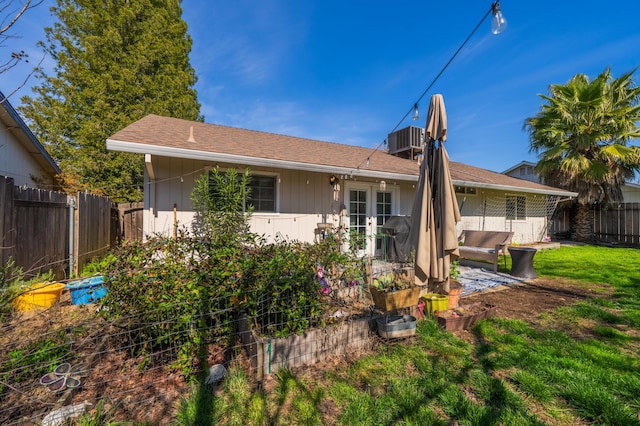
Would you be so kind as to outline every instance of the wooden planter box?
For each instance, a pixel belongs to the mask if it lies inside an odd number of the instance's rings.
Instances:
[[[387,312],[392,310],[414,306],[418,304],[420,295],[421,287],[415,286],[408,289],[398,290],[394,292],[383,292],[374,287],[370,287],[370,290],[375,306],[383,311]]]
[[[456,309],[451,309],[439,312],[436,316],[439,325],[449,331],[456,331],[470,328],[473,324],[482,319],[495,315],[496,310],[496,306],[487,304],[473,303],[475,304],[463,305]],[[456,317],[450,316],[454,311],[458,316]]]

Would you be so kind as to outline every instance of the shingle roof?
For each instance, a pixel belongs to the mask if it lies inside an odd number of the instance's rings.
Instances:
[[[148,145],[149,153],[159,146],[169,156],[173,150],[183,153],[193,151],[193,158],[198,158],[203,153],[213,153],[248,158],[255,158],[299,164],[300,168],[320,165],[356,171],[376,172],[419,177],[419,168],[416,162],[391,155],[382,150],[373,149],[244,129],[153,115],[148,115],[116,133],[107,140],[107,148],[135,152],[144,152]],[[450,168],[454,184],[466,184],[470,186],[506,186],[538,192],[558,192],[558,189],[456,162],[450,162]]]
[[[293,162],[304,164],[323,164],[329,166],[356,169],[359,165],[365,169],[405,174],[418,174],[418,169],[415,163],[390,155],[383,151],[378,151],[374,153],[373,149],[295,137],[218,125],[152,115],[148,115],[111,136],[109,140],[208,152]],[[193,142],[188,141],[192,128]],[[365,160],[370,157],[368,168]]]

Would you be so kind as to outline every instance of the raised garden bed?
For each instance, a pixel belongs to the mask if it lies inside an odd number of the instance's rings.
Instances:
[[[496,312],[496,306],[487,304],[477,303],[471,303],[473,304],[463,305],[453,309],[449,309],[441,311],[436,311],[435,315],[439,325],[449,331],[456,331],[470,328],[472,326],[479,320],[493,316]]]
[[[345,318],[323,328],[311,329],[299,335],[279,338],[264,337],[252,330],[246,316],[240,316],[238,323],[238,330],[241,340],[247,351],[258,379],[262,379],[267,375],[274,373],[280,369],[311,365],[322,362],[329,356],[352,353],[359,349],[372,347],[376,330],[376,319],[378,315],[361,318]]]

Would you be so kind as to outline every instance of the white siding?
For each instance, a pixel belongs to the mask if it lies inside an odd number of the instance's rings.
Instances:
[[[513,192],[509,192],[510,195],[518,195],[526,197],[526,220],[506,220],[505,192],[490,190],[478,190],[478,195],[457,195],[458,203],[461,208],[462,221],[457,228],[460,233],[463,229],[472,230],[483,230],[506,231],[514,232],[513,241],[522,243],[540,242],[545,235],[547,222],[544,195],[537,195]]]
[[[250,221],[252,232],[263,235],[271,242],[279,235],[287,239],[311,242],[316,238],[317,223],[332,223],[336,229],[340,223],[340,214],[344,198],[345,182],[341,180],[338,200],[334,202],[334,190],[329,182],[330,174],[266,168],[252,168],[251,172],[257,174],[263,173],[277,176],[278,203],[279,208],[277,213],[254,213]],[[174,217],[173,206],[176,205],[177,226],[190,229],[194,218],[190,196],[196,179],[204,172],[206,166],[213,167],[217,166],[200,161],[153,156],[152,161],[155,177],[155,184],[145,172],[145,192],[144,233],[148,236],[156,233],[171,234],[174,228]],[[399,188],[401,201],[398,210],[398,214],[409,215],[413,201],[414,184],[405,182],[387,182],[387,188],[393,186]],[[224,165],[224,168],[235,167],[239,172],[245,168],[237,165]]]
[[[329,174],[292,170],[282,170],[266,168],[251,168],[252,173],[276,174],[278,181],[278,192],[279,210],[275,213],[254,213],[250,222],[252,232],[262,235],[271,243],[278,235],[290,240],[312,242],[316,237],[317,223],[331,223],[337,228],[340,223],[340,213],[344,200],[344,191],[348,184],[341,179],[338,201],[334,201],[333,187],[329,183]],[[216,167],[216,165],[194,160],[152,157],[156,183],[149,182],[149,177],[145,175],[145,208],[144,225],[145,235],[156,233],[172,234],[174,227],[174,216],[173,207],[175,203],[177,223],[179,227],[191,228],[193,217],[190,195],[195,181],[205,170],[205,166]],[[507,231],[514,231],[514,241],[523,243],[540,241],[545,235],[546,221],[543,196],[509,191],[509,194],[527,197],[526,220],[507,220],[505,212],[505,192],[479,189],[476,195],[458,195],[458,203],[461,208],[462,222],[458,224],[458,231],[465,229]],[[399,193],[399,203],[395,214],[411,215],[416,182],[394,182],[386,181],[387,188],[395,187]],[[373,179],[368,183],[374,186],[380,184]],[[356,185],[368,181],[357,179]],[[234,165],[239,172],[243,167]],[[347,181],[354,182],[354,178]]]
[[[13,178],[16,186],[38,187],[38,183],[30,177],[33,176],[42,180],[43,185],[52,185],[52,177],[43,172],[39,165],[14,136],[4,126],[0,125],[0,175],[7,176]]]
[[[636,184],[632,185],[623,185],[621,189],[622,189],[623,197],[625,203],[640,202],[640,188]]]

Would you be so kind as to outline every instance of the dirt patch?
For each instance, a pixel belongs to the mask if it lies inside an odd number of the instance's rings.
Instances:
[[[530,323],[538,323],[542,313],[551,311],[559,307],[573,304],[585,300],[598,297],[607,298],[613,293],[613,288],[606,284],[597,285],[593,284],[586,285],[570,280],[559,278],[540,277],[529,281],[507,286],[495,287],[482,292],[476,293],[462,297],[460,301],[460,305],[480,302],[496,306],[496,316],[511,319],[520,319]],[[472,334],[468,330],[456,331],[457,336],[473,342]]]

